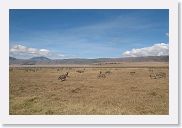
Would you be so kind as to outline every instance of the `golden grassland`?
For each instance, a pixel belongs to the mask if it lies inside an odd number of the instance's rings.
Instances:
[[[125,63],[124,68],[122,64],[117,66],[113,65],[108,67],[91,67],[89,66],[84,68],[72,67],[43,67],[39,68],[31,67],[32,68],[24,67],[10,67],[10,98],[9,100],[10,104],[9,111],[11,115],[164,115],[169,114],[169,94],[168,63],[141,63]],[[154,79],[149,76],[153,73],[157,74],[162,72],[167,75],[164,77]],[[65,72],[69,72],[69,74],[65,81],[58,80],[59,75],[67,73]],[[98,78],[98,75],[100,71],[107,76]],[[84,71],[80,74],[78,70]]]

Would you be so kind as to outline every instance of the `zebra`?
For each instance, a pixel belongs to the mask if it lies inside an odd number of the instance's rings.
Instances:
[[[157,79],[157,74],[152,70],[150,74],[150,78],[153,79]]]
[[[105,74],[111,74],[111,71],[106,71]]]
[[[98,78],[106,78],[106,75],[104,74],[100,71],[97,77]]]
[[[61,78],[61,81],[65,81],[68,76],[68,71],[67,73],[59,76],[58,79],[59,81]]]
[[[166,78],[166,73],[162,72],[159,72],[160,79],[161,78]]]
[[[152,73],[154,74],[153,78],[151,74],[150,77],[151,78],[155,79],[162,78],[166,78],[166,73],[162,72],[158,72],[160,73]]]
[[[129,75],[133,75],[132,76],[136,73],[133,71],[129,73],[131,74]]]
[[[76,72],[80,73],[84,73],[84,71],[82,70],[77,70]]]

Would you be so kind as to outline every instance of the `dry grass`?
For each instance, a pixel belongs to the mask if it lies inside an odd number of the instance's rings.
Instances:
[[[13,70],[10,70],[10,114],[17,115],[47,114],[60,115],[116,115],[160,115],[168,114],[169,109],[168,78],[168,67],[164,67],[157,68],[157,66],[152,68],[153,72],[161,72],[166,73],[166,77],[155,79],[150,78],[151,71],[151,67],[139,68],[101,68],[103,67],[95,68],[73,68],[57,68],[37,68],[37,71],[27,71],[27,68],[13,68]],[[60,74],[65,74],[63,73],[69,72],[69,76],[65,81],[61,82],[58,78]],[[106,78],[96,78],[100,71],[106,74]],[[84,70],[84,73],[78,73],[77,70]],[[130,72],[136,72],[132,74]]]

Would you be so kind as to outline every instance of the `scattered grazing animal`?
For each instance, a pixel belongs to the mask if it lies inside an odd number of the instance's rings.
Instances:
[[[37,72],[39,70],[37,69],[33,69],[29,68],[31,69],[25,69],[26,72]]]
[[[100,71],[97,77],[98,78],[106,78],[106,75],[104,74]]]
[[[155,73],[151,74],[150,73],[150,78],[153,79],[157,79],[157,77]]]
[[[111,74],[111,71],[106,71],[105,74]]]
[[[82,70],[77,70],[76,72],[80,73],[84,73],[84,71]]]
[[[155,79],[166,78],[166,73],[162,72],[154,73],[153,71],[150,75],[151,80],[152,79]]]
[[[65,81],[68,76],[68,71],[67,73],[59,76],[58,79],[58,80]]]
[[[130,71],[130,75],[134,76],[133,75],[137,72],[132,71],[131,73]]]
[[[156,74],[159,78],[166,78],[166,73],[162,72],[160,72]]]

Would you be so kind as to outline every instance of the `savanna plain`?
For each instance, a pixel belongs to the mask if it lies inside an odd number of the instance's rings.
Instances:
[[[169,67],[167,62],[139,62],[131,63],[93,65],[78,65],[52,66],[31,66],[23,67],[9,66],[10,75],[9,81],[10,95],[9,100],[10,104],[9,111],[10,115],[164,115],[169,114]]]

